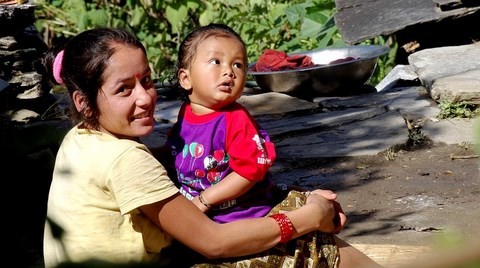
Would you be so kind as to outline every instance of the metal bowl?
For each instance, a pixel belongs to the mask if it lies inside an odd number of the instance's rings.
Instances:
[[[284,93],[290,95],[307,99],[320,96],[337,96],[356,95],[373,73],[377,63],[378,57],[389,52],[389,48],[384,46],[376,45],[357,45],[351,46],[332,48],[325,48],[303,52],[293,53],[287,55],[301,54],[311,56],[313,64],[321,64],[313,67],[289,70],[261,72],[255,71],[255,62],[249,65],[248,74],[252,75],[259,87],[263,90]],[[355,59],[338,63],[329,64],[330,62],[348,57],[352,57]]]

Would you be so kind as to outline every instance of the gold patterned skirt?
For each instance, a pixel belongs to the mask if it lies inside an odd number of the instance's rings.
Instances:
[[[337,267],[339,259],[338,249],[335,243],[333,234],[328,234],[315,231],[292,240],[284,244],[280,244],[266,251],[253,255],[245,257],[209,261],[194,265],[191,267],[200,268],[281,268],[279,267],[288,268],[318,268]],[[304,205],[306,201],[306,196],[304,192],[292,190],[284,200],[273,208],[268,215],[289,211]]]

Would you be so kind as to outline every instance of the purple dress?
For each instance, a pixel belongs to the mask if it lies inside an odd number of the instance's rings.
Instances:
[[[228,201],[209,210],[207,214],[214,220],[221,223],[247,218],[263,217],[271,210],[273,203],[271,192],[272,184],[268,170],[276,158],[275,149],[266,132],[260,128],[245,108],[238,103],[234,103],[222,110],[201,116],[194,115],[189,104],[182,105],[178,120],[168,135],[167,144],[175,160],[175,168],[181,193],[190,200],[212,185],[217,183],[233,171],[245,178],[256,183],[247,193],[235,199]]]

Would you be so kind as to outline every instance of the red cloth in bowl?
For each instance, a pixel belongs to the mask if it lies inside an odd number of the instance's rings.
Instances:
[[[256,71],[260,72],[275,71],[294,69],[309,67],[315,65],[312,61],[310,56],[304,55],[296,55],[288,56],[287,53],[270,49],[266,49],[263,53],[259,58],[255,66]]]

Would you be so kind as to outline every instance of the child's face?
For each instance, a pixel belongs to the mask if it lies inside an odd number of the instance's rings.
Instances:
[[[210,110],[217,110],[236,101],[241,95],[244,89],[247,69],[246,62],[247,62],[243,43],[232,37],[209,37],[198,45],[193,61],[189,70],[181,70],[179,73],[179,79],[184,89],[191,90],[189,97],[192,107],[199,105]]]
[[[151,79],[151,73],[146,56],[141,49],[118,45],[117,49],[110,59],[103,75],[104,82],[98,95],[97,100],[100,112],[99,120],[101,131],[109,133],[120,138],[126,138],[133,139],[150,134],[153,129],[154,121],[153,115],[157,99],[157,94],[153,83]]]

